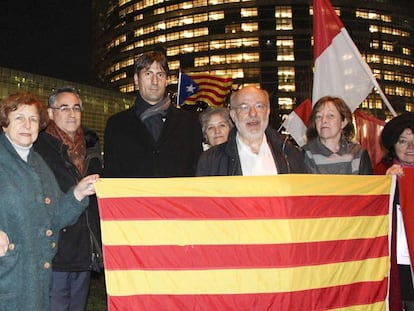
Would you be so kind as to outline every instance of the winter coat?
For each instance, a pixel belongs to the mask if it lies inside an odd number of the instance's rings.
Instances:
[[[66,145],[61,141],[44,131],[40,133],[38,138],[34,145],[34,150],[39,153],[52,170],[59,184],[60,189],[64,192],[67,192],[69,188],[75,185],[85,176],[92,174],[100,174],[102,169],[102,163],[100,154],[99,139],[95,133],[87,128],[83,127],[86,150],[86,155],[84,163],[84,169],[85,173],[82,176],[75,165],[70,161]],[[88,207],[81,215],[75,224],[64,228],[60,230],[58,250],[53,260],[53,271],[63,271],[67,272],[86,271],[90,270],[91,264],[92,253],[94,249],[87,224],[87,220],[96,238],[100,241],[100,233],[99,216],[96,196],[90,196],[90,201]]]
[[[233,128],[229,134],[228,140],[227,142],[213,147],[202,153],[198,162],[197,172],[196,176],[227,176],[242,175],[241,165],[236,142],[237,129]],[[301,152],[284,138],[283,136],[273,129],[268,127],[265,132],[266,138],[273,155],[278,174],[297,173],[305,173],[305,170]]]
[[[105,132],[104,159],[104,177],[179,177],[194,176],[198,158],[202,150],[202,134],[201,127],[197,118],[189,112],[170,105],[167,111],[164,124],[157,142],[145,125],[139,118],[136,112],[135,106],[127,110],[118,113],[110,117],[107,122]]]
[[[90,201],[86,198],[80,202],[75,199],[72,188],[65,195],[61,192],[53,173],[38,153],[31,150],[27,162],[21,159],[3,132],[0,136],[0,230],[5,232],[8,236],[10,244],[7,253],[0,258],[0,310],[4,311],[11,310],[49,310],[49,294],[51,283],[52,260],[56,252],[58,239],[58,233],[60,229],[75,222]]]

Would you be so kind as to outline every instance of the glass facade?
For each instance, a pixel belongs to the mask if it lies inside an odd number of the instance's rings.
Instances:
[[[134,91],[132,75],[135,56],[147,51],[161,48],[165,50],[171,64],[170,87],[175,92],[179,70],[190,72],[207,72],[211,74],[232,74],[235,88],[246,85],[259,85],[271,94],[273,103],[285,114],[305,99],[311,97],[313,73],[312,1],[293,1],[201,0],[184,1],[164,0],[95,0],[94,7],[96,18],[94,34],[96,45],[94,66],[101,81],[111,88],[126,93]],[[389,1],[385,0],[355,1],[331,1],[335,9],[361,53],[373,70],[383,90],[397,111],[414,111],[414,42],[413,37],[414,18],[412,14],[414,3],[409,1]],[[374,91],[361,107],[373,110],[380,117],[385,118],[387,113],[380,96]]]
[[[134,102],[134,97],[130,94],[126,94],[71,82],[52,78],[11,69],[0,67],[0,98],[2,99],[13,93],[20,92],[31,92],[37,95],[44,101],[45,105],[53,89],[64,86],[72,86],[78,90],[82,99],[84,110],[82,113],[82,124],[96,131],[100,139],[101,147],[103,147],[103,134],[107,118],[117,112],[130,107]]]

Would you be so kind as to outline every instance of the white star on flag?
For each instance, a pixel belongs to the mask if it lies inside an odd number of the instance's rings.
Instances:
[[[191,85],[186,86],[186,91],[191,94],[193,94],[195,92],[196,88],[193,84],[189,84]]]

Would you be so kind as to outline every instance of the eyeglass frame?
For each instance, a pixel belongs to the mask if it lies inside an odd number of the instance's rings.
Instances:
[[[412,145],[413,147],[414,145],[414,140],[410,140],[404,139],[399,138],[396,143],[396,145],[400,146],[402,148],[407,148]]]
[[[75,113],[81,113],[83,111],[83,107],[80,105],[75,105],[72,107],[67,106],[69,105],[62,105],[58,107],[51,107],[53,106],[47,107],[56,110],[58,110],[63,113],[66,114],[67,114],[71,111],[73,111]]]
[[[256,111],[261,112],[265,111],[267,109],[268,105],[264,103],[255,103],[254,105],[250,105],[246,103],[242,103],[242,104],[232,107],[231,108],[231,109],[236,110],[244,114],[246,114],[251,110],[249,109],[254,108]]]

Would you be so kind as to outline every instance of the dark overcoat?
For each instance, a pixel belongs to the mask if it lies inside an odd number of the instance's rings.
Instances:
[[[196,116],[189,112],[175,107],[171,105],[168,109],[159,139],[155,141],[145,125],[139,118],[136,112],[135,106],[127,110],[118,113],[110,117],[107,122],[104,137],[104,177],[179,177],[194,176],[199,155],[202,151],[202,133],[200,124]]]
[[[202,153],[199,159],[196,176],[229,176],[242,175],[242,169],[236,141],[237,130],[234,126],[229,134],[228,141],[224,143],[211,148]],[[279,133],[272,128],[268,127],[265,132],[266,137],[275,162],[278,174],[299,173],[304,173],[306,172],[301,152]]]
[[[75,185],[85,176],[92,174],[101,174],[102,166],[98,136],[92,130],[82,127],[85,139],[86,155],[84,163],[84,169],[85,173],[81,174],[69,158],[67,146],[61,141],[44,131],[40,133],[38,138],[34,145],[34,150],[40,154],[52,170],[58,182],[60,189],[65,192]],[[92,252],[96,252],[93,245],[87,225],[87,221],[95,236],[100,243],[100,235],[99,216],[96,196],[90,196],[89,204],[87,208],[81,215],[75,224],[62,228],[59,236],[58,251],[53,260],[53,270],[69,272],[86,271],[91,269],[91,264]]]
[[[56,180],[52,172],[39,154],[31,150],[27,162],[22,160],[3,132],[0,136],[0,230],[5,232],[8,236],[10,244],[5,256],[0,257],[0,310],[4,311],[29,310],[50,310],[49,295],[51,283],[52,260],[56,252],[58,239],[58,233],[61,228],[75,222],[90,200],[86,197],[81,203],[75,199],[72,188],[65,196],[60,190]]]

